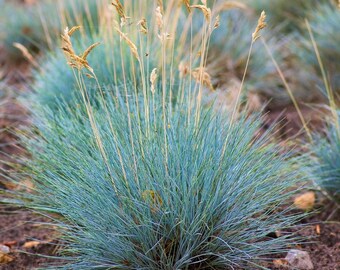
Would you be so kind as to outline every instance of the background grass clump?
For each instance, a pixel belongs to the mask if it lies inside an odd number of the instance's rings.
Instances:
[[[333,3],[336,1],[330,0],[296,0],[291,3],[287,3],[287,1],[283,0],[273,0],[269,1],[265,0],[245,0],[244,2],[256,11],[260,12],[264,9],[268,15],[268,20],[270,27],[275,28],[280,28],[282,32],[288,33],[292,32],[299,31],[303,32],[304,19],[308,17],[309,13],[313,11],[318,4],[323,3]]]
[[[332,4],[324,4],[322,5],[318,5],[314,11],[309,13],[309,22],[313,38],[322,62],[322,64],[326,72],[327,79],[330,83],[330,87],[338,94],[340,90],[340,77],[339,73],[340,65],[340,50],[338,45],[340,42],[340,38],[338,34],[338,26],[340,22],[340,13],[338,8]],[[310,66],[314,68],[314,74],[320,78],[318,85],[319,88],[324,88],[322,81],[322,74],[320,68],[320,64],[315,53],[316,50],[313,46],[310,35],[306,29],[305,33],[305,37],[301,46],[297,51],[300,53],[301,65]]]
[[[252,39],[251,34],[255,29],[260,13],[253,14],[246,10],[238,9],[234,9],[223,11],[223,8],[220,14],[220,25],[211,35],[209,42],[208,67],[215,80],[217,88],[227,89],[231,87],[230,83],[235,77],[240,83],[244,74],[247,62],[249,50]],[[245,91],[251,91],[261,96],[265,99],[283,103],[286,102],[285,98],[287,99],[286,92],[278,75],[274,65],[268,53],[265,49],[261,41],[255,42],[251,54],[249,64],[247,71],[247,78],[245,82]],[[263,35],[272,53],[274,54],[277,61],[282,60],[285,55],[285,50],[282,50],[289,39],[289,38],[282,39],[276,34],[267,28]],[[218,5],[215,12],[219,11]]]
[[[108,1],[104,0],[83,1],[79,0],[58,1],[58,4],[54,1],[47,0],[43,1],[38,1],[32,4],[21,4],[5,1],[1,6],[2,8],[0,22],[1,29],[0,34],[3,40],[3,45],[6,51],[10,56],[9,58],[13,61],[23,60],[21,52],[13,46],[13,43],[20,43],[29,50],[32,54],[48,49],[53,49],[55,45],[55,40],[58,39],[61,31],[66,25],[82,25],[86,31],[96,31],[98,28],[99,15],[104,7],[104,3],[108,4]],[[12,15],[15,11],[15,16]]]
[[[331,121],[325,131],[326,136],[319,135],[315,137],[315,140],[311,146],[311,150],[315,158],[314,162],[312,163],[312,167],[313,177],[316,181],[316,184],[329,194],[335,201],[340,202],[340,133],[339,124],[340,126],[339,118],[338,118]],[[339,111],[338,114],[339,117]]]

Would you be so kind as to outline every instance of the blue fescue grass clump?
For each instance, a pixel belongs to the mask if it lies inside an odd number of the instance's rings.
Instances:
[[[40,116],[37,125],[39,135],[28,134],[26,144],[33,158],[26,162],[28,173],[32,180],[34,188],[30,194],[25,193],[25,205],[35,211],[52,214],[64,239],[63,255],[67,262],[60,269],[222,269],[238,267],[257,268],[260,261],[285,250],[297,239],[288,234],[274,239],[267,235],[291,226],[302,216],[298,214],[288,214],[287,203],[296,191],[289,188],[300,186],[301,176],[295,167],[296,159],[290,159],[288,154],[279,156],[279,149],[269,143],[267,136],[259,137],[255,135],[260,125],[260,121],[242,116],[238,121],[231,123],[228,117],[211,109],[200,107],[193,98],[179,98],[175,104],[167,97],[152,94],[149,88],[146,99],[138,95],[118,96],[107,94],[105,99],[96,98],[101,106],[85,106],[90,118],[85,113],[84,105],[76,106],[61,105],[58,111],[46,109],[45,119]],[[174,90],[179,87],[192,89],[188,83],[182,82],[171,86]]]
[[[315,161],[312,167],[313,177],[318,185],[330,195],[330,197],[339,202],[340,202],[340,132],[339,127],[340,121],[337,119],[330,123],[326,130],[326,136],[322,136],[320,135],[316,136],[315,140],[311,147],[312,152],[315,157]],[[340,115],[339,111],[338,113],[339,117]]]

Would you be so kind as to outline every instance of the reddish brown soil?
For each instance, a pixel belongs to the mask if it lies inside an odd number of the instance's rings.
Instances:
[[[320,270],[335,270],[340,269],[340,209],[336,212],[330,220],[326,221],[328,215],[330,215],[336,207],[329,205],[329,209],[323,209],[321,213],[306,220],[305,223],[312,223],[316,225],[311,228],[304,230],[301,234],[307,237],[313,241],[315,241],[315,243],[303,246],[303,250],[308,252],[312,260],[315,269]],[[317,233],[317,225],[321,226],[320,227],[320,234]]]
[[[309,254],[315,270],[336,270],[340,269],[340,209],[336,210],[336,206],[332,203],[329,202],[320,209],[318,214],[315,214],[301,221],[301,224],[306,225],[306,227],[298,231],[297,235],[303,236],[309,244],[294,246],[291,249],[299,249],[305,251]],[[280,267],[275,267],[271,264],[267,265],[270,269],[281,270],[294,269],[290,267],[284,259],[287,254],[283,254],[276,257],[284,264]]]
[[[306,131],[296,109],[293,105],[291,105],[284,108],[271,109],[266,112],[264,116],[266,123],[265,127],[270,125],[276,122],[276,135],[277,139],[282,140],[298,138],[301,139],[306,139]],[[299,107],[302,116],[303,116],[307,129],[311,131],[322,131],[324,124],[325,117],[328,112],[326,109],[317,106],[311,107],[307,105],[300,104]]]
[[[55,240],[55,233],[47,226],[40,225],[39,222],[47,222],[47,220],[41,217],[34,215],[33,213],[15,208],[7,208],[3,206],[0,210],[0,244],[7,245],[12,249],[9,255],[13,260],[13,261],[4,265],[0,265],[0,269],[15,270],[33,269],[37,267],[42,267],[48,263],[58,263],[58,260],[50,258],[43,257],[44,255],[51,256],[55,255],[57,250]],[[38,241],[43,243],[27,248],[23,245],[32,241]]]

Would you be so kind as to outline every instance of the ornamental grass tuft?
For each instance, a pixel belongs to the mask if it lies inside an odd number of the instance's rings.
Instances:
[[[23,205],[52,217],[62,237],[62,257],[68,262],[60,269],[209,269],[260,268],[260,263],[286,250],[299,240],[285,230],[300,219],[301,215],[290,211],[290,199],[299,189],[303,180],[296,166],[299,160],[279,153],[280,149],[269,143],[267,136],[256,136],[260,122],[253,117],[248,118],[241,116],[238,121],[230,122],[228,117],[208,108],[199,107],[193,99],[186,98],[173,104],[166,96],[165,103],[160,93],[162,89],[158,86],[155,95],[147,101],[135,96],[107,97],[100,106],[92,107],[91,117],[87,117],[84,106],[67,106],[63,103],[57,112],[49,110],[36,126],[40,135],[29,134],[25,143],[33,159],[26,161],[27,175],[32,179],[33,187],[32,193],[24,193]],[[274,239],[270,235],[279,230],[283,235]],[[183,88],[191,88],[189,83],[183,83]]]

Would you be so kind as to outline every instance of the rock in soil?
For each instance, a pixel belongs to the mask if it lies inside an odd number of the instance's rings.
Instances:
[[[285,259],[289,264],[291,266],[295,269],[306,270],[310,270],[314,269],[314,268],[313,264],[309,255],[306,251],[296,250],[298,249],[293,249],[289,251]]]

